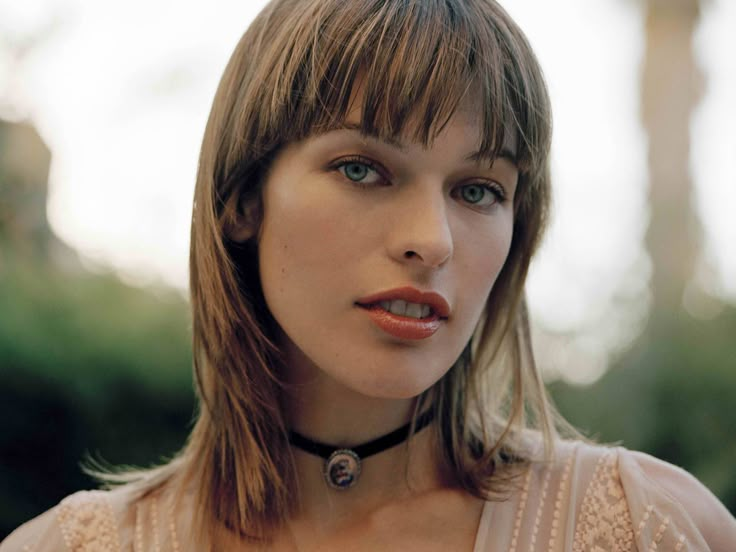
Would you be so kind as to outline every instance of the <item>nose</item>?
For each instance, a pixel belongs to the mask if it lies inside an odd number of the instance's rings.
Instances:
[[[438,268],[445,264],[453,254],[453,238],[447,211],[448,206],[442,190],[432,189],[428,190],[429,186],[416,186],[412,193],[407,193],[400,203],[392,222],[389,243],[389,254],[399,262],[416,264],[429,268]]]

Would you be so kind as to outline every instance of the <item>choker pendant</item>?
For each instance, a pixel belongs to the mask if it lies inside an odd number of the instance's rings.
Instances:
[[[346,490],[356,485],[360,477],[362,466],[362,460],[400,444],[408,438],[411,428],[411,422],[387,434],[370,441],[351,448],[339,447],[313,440],[294,431],[289,432],[289,441],[291,445],[310,454],[321,457],[325,460],[323,468],[323,476],[328,486],[336,490]],[[417,418],[415,428],[415,434],[431,423],[434,417],[434,410],[430,409]]]
[[[323,474],[326,482],[331,487],[338,490],[344,490],[353,487],[358,481],[361,471],[361,459],[352,449],[337,449],[325,461]]]

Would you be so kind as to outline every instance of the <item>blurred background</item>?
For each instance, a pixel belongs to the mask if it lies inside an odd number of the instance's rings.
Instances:
[[[189,311],[186,298],[189,220],[199,144],[219,76],[241,33],[264,3],[224,0],[190,4],[165,0],[0,0],[0,539],[21,522],[56,504],[65,494],[94,485],[78,468],[85,455],[111,464],[152,465],[182,447],[193,418]],[[736,218],[736,5],[732,0],[506,0],[501,2],[527,33],[547,74],[555,117],[553,164],[556,196],[553,224],[533,268],[528,288],[538,359],[563,414],[589,435],[653,454],[692,471],[736,514]]]

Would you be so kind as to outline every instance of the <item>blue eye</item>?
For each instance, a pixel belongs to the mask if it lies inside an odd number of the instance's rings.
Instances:
[[[372,163],[367,160],[359,159],[347,159],[337,163],[334,167],[337,170],[350,181],[357,184],[364,185],[376,184],[382,181],[382,177]]]
[[[489,207],[495,204],[503,202],[505,198],[503,191],[498,185],[476,183],[459,186],[457,194],[461,199],[472,206],[481,207]]]
[[[367,175],[370,169],[365,165],[361,163],[351,162],[343,166],[343,171],[346,177],[352,180],[356,181],[360,181],[364,179]]]

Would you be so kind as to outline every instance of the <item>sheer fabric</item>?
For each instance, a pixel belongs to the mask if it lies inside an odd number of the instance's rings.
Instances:
[[[736,521],[712,495],[679,468],[624,449],[589,445],[578,442],[560,442],[554,463],[533,463],[520,480],[518,489],[504,502],[485,502],[476,537],[474,552],[509,551],[555,552],[606,551],[715,551],[736,550]],[[163,496],[150,496],[133,502],[126,487],[111,491],[83,491],[67,497],[58,506],[19,528],[0,545],[0,551],[49,552],[63,550],[74,552],[120,552],[124,551],[187,552],[195,550],[184,539],[191,515],[186,509],[175,511]],[[679,479],[698,486],[691,503],[684,504],[659,481]],[[716,536],[709,534],[708,539],[701,533],[702,521],[711,511],[720,524]]]

